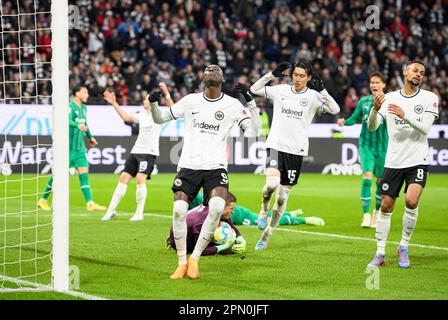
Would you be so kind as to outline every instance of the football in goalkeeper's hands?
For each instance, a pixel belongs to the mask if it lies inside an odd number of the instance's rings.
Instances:
[[[225,221],[220,221],[217,228],[214,233],[214,242],[217,244],[222,244],[226,242],[232,234],[232,233],[235,234],[235,232],[228,223],[224,222]]]

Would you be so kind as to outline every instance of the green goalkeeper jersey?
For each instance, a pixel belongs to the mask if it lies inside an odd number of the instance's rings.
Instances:
[[[85,133],[78,128],[79,125],[82,124],[87,126],[87,122],[86,118],[87,114],[87,108],[85,104],[79,106],[72,100],[69,105],[70,110],[69,119],[69,140],[70,152],[77,152],[81,151],[85,152],[86,148],[84,138],[85,134],[89,139],[93,137],[88,129]]]
[[[356,124],[360,119],[362,123],[362,127],[359,139],[359,145],[360,149],[367,148],[372,151],[385,154],[387,150],[388,141],[388,137],[386,123],[381,124],[379,128],[373,132],[369,132],[367,124],[367,120],[374,103],[373,95],[369,95],[361,98],[358,103],[354,112],[345,122],[345,126],[350,126]]]

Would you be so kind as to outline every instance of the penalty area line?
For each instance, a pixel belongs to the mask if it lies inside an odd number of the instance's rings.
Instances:
[[[16,284],[20,286],[26,286],[30,288],[4,288],[0,289],[0,294],[3,293],[28,292],[32,293],[43,292],[47,292],[58,293],[72,296],[81,298],[85,300],[109,300],[106,298],[89,294],[82,292],[70,290],[60,291],[55,291],[52,287],[38,283],[10,277],[2,275],[0,275],[0,281],[3,281]]]

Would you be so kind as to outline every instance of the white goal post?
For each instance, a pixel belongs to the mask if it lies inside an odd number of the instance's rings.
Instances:
[[[69,174],[68,170],[69,164],[69,127],[68,123],[69,105],[69,41],[68,34],[69,30],[68,9],[68,0],[52,0],[52,7],[52,79],[53,127],[53,173],[54,177],[53,186],[53,236],[52,240],[53,252],[52,281],[53,286],[56,291],[64,291],[69,289]]]
[[[0,292],[23,291],[54,291],[63,292],[69,290],[69,117],[69,0],[0,0],[0,38],[1,42],[0,63]],[[38,201],[51,174],[53,175],[52,191],[53,195],[52,211],[46,211],[38,208]],[[40,123],[38,130],[33,124],[45,118],[48,132],[42,132]],[[31,161],[28,154],[36,154]],[[36,108],[28,108],[30,104],[36,105]],[[28,104],[26,111],[22,104]],[[51,163],[52,172],[48,172]]]

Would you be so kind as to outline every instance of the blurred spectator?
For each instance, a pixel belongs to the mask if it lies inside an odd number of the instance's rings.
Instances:
[[[350,87],[345,98],[345,102],[344,104],[345,106],[345,110],[351,114],[354,110],[359,100],[360,99],[356,93],[356,92],[355,88],[351,87]]]

